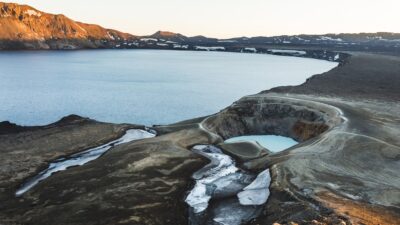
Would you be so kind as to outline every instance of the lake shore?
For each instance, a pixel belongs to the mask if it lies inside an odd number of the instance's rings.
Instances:
[[[399,224],[400,186],[398,159],[400,155],[400,122],[398,102],[400,98],[399,81],[400,61],[397,57],[355,53],[338,67],[324,74],[311,77],[302,86],[280,87],[242,98],[217,114],[174,124],[154,127],[160,135],[150,139],[117,146],[95,161],[52,176],[19,198],[15,198],[14,193],[18,186],[52,159],[105,143],[122,135],[125,130],[136,126],[125,124],[102,123],[78,117],[71,117],[49,126],[30,128],[5,123],[0,126],[1,162],[0,177],[0,220],[12,224],[110,224],[164,224],[179,225],[188,223],[188,208],[184,200],[193,183],[190,176],[208,163],[206,159],[189,150],[196,145],[218,145],[228,138],[241,135],[268,134],[287,136],[299,141],[299,145],[279,153],[260,154],[257,150],[247,152],[246,157],[227,152],[239,162],[240,167],[257,172],[270,169],[272,181],[270,197],[260,216],[249,224],[289,224],[293,222],[300,224],[348,224],[353,223],[375,224]]]
[[[76,114],[109,123],[130,123],[150,125],[155,124],[168,124],[183,120],[215,113],[243,96],[256,93],[262,90],[284,85],[297,85],[303,83],[310,75],[322,73],[336,67],[339,63],[313,59],[283,56],[218,52],[173,51],[153,50],[84,50],[78,51],[14,52],[0,52],[0,65],[3,69],[0,73],[0,101],[3,105],[0,109],[0,121],[8,120],[18,124],[32,126],[49,124],[69,114]],[[24,62],[25,66],[20,68],[20,62]]]

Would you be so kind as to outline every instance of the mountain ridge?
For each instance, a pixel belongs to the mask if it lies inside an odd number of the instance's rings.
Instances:
[[[36,9],[28,5],[21,5],[13,3],[8,3],[0,2],[0,40],[8,42],[17,42],[26,43],[46,49],[52,49],[58,46],[51,46],[49,42],[57,42],[54,40],[62,40],[58,43],[64,42],[72,48],[88,48],[107,47],[106,42],[112,42],[116,40],[122,40],[135,39],[135,36],[130,34],[111,29],[107,29],[95,24],[89,24],[75,21],[62,14],[49,14]],[[60,48],[67,47],[61,45]],[[29,48],[28,44],[26,47]]]
[[[75,21],[62,14],[52,14],[41,11],[27,5],[0,2],[0,49],[6,50],[29,49],[73,49],[96,48],[137,48],[191,50],[214,51],[248,51],[252,52],[259,49],[264,52],[267,47],[298,49],[321,48],[338,51],[348,50],[359,51],[393,52],[400,55],[400,33],[383,32],[371,33],[349,33],[314,35],[301,34],[297,35],[266,36],[248,37],[238,37],[223,39],[208,37],[199,35],[191,37],[169,31],[159,31],[149,36],[138,36],[112,29],[108,29],[98,25]]]

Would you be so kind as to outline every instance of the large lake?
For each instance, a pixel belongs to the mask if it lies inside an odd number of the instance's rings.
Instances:
[[[125,122],[150,125],[155,124],[165,124],[218,112],[243,96],[256,93],[276,86],[301,84],[312,75],[328,71],[337,65],[337,63],[319,60],[268,55],[212,52],[145,50],[84,50],[82,51],[44,51],[0,52],[0,121],[8,120],[23,125],[41,125],[51,123],[69,114],[76,114],[102,121],[121,123]]]

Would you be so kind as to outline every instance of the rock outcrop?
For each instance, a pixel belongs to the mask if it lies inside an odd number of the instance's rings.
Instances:
[[[83,23],[74,21],[63,15],[55,15],[43,12],[26,5],[21,5],[10,3],[0,3],[0,49],[64,49],[87,48],[104,48],[112,46],[115,42],[119,43],[124,40],[135,39],[135,36],[110,29],[106,29],[97,25]]]

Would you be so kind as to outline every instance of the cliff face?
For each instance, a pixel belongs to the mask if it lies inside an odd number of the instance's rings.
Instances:
[[[0,49],[36,48],[45,49],[82,48],[91,48],[106,47],[115,42],[120,42],[124,40],[128,40],[135,39],[135,36],[125,33],[120,32],[115,30],[107,29],[97,25],[87,24],[74,21],[63,15],[57,15],[45,13],[26,5],[21,5],[10,3],[0,3]]]

